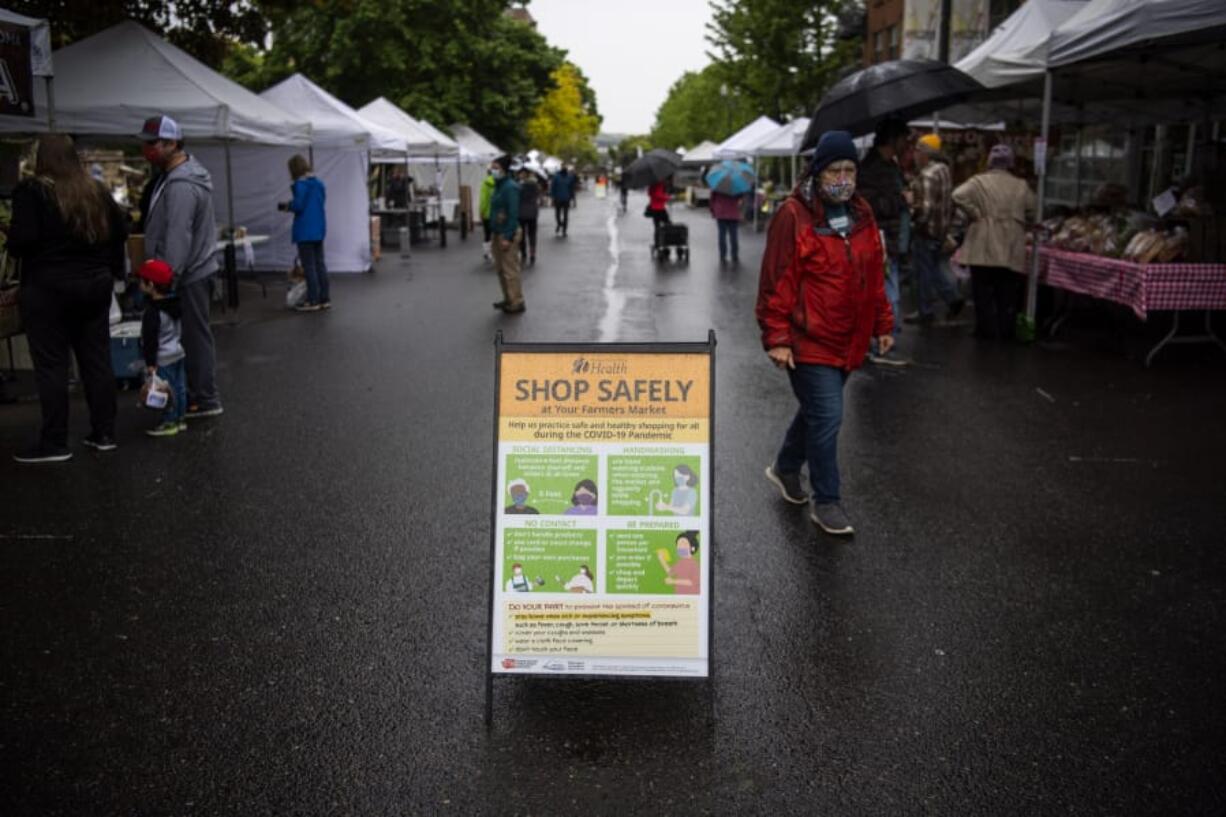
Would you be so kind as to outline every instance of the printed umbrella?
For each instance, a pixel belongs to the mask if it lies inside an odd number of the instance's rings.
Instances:
[[[754,189],[756,175],[752,167],[745,162],[729,160],[724,160],[706,174],[705,181],[712,191],[731,196],[738,196],[749,192]]]
[[[839,81],[825,94],[811,120],[802,143],[802,150],[813,149],[824,132],[831,130],[846,130],[854,136],[870,133],[880,119],[890,116],[906,120],[914,116],[925,114],[962,102],[969,94],[984,90],[979,82],[950,65],[935,60],[919,59],[903,59],[876,64],[852,74]]]
[[[627,188],[635,189],[649,186],[674,174],[681,161],[680,154],[664,149],[653,149],[637,159],[626,168],[623,174],[623,183]]]

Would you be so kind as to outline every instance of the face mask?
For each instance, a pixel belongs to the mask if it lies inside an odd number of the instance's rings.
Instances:
[[[515,507],[520,507],[526,504],[527,498],[527,494],[516,494],[512,496],[512,501]]]
[[[143,143],[141,149],[142,154],[146,161],[156,166],[160,165],[160,156],[153,143]]]
[[[580,505],[588,506],[595,504],[595,497],[587,494],[581,495],[575,494],[574,500]]]
[[[503,172],[500,168],[491,170],[491,174],[495,180],[501,180],[503,177]]]
[[[688,546],[677,546],[677,553],[680,558],[686,558],[690,556],[691,552]]]
[[[821,184],[822,195],[829,200],[836,203],[845,203],[851,198],[855,191],[855,182],[844,180],[828,184]]]
[[[688,480],[686,476],[679,474],[675,474],[674,477],[675,483],[678,487],[682,487],[686,486]]]

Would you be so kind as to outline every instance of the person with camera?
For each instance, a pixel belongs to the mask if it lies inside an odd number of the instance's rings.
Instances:
[[[278,205],[280,209],[293,212],[292,240],[296,245],[307,283],[307,299],[294,308],[297,312],[313,312],[331,308],[329,285],[323,244],[326,233],[326,215],[325,211],[326,191],[325,185],[314,175],[307,159],[297,153],[287,162],[292,180],[292,200]]]

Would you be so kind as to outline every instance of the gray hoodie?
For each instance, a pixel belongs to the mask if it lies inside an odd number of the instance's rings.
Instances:
[[[153,194],[145,232],[145,254],[147,258],[158,258],[168,263],[174,273],[176,286],[182,286],[203,280],[217,271],[218,265],[215,252],[217,229],[214,214],[211,177],[206,169],[190,155],[187,160],[170,171],[165,180]]]

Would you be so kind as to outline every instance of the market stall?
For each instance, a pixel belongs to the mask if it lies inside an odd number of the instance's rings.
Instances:
[[[242,226],[237,217],[237,199],[255,194],[244,177],[233,174],[236,153],[251,146],[293,146],[306,151],[310,142],[310,123],[269,103],[134,22],[128,20],[53,53],[56,76],[54,90],[56,129],[75,134],[80,142],[115,143],[136,147],[136,135],[145,119],[162,113],[178,121],[189,150],[193,155],[210,154],[205,164],[214,180],[214,199],[218,220],[229,236]],[[231,305],[237,305],[236,250],[227,249],[224,280]],[[23,133],[46,131],[46,123],[36,118],[27,124],[4,118],[0,120],[0,132]],[[36,105],[45,104],[45,90],[35,87]]]
[[[292,110],[313,123],[309,156],[316,176],[325,184],[328,234],[325,244],[325,261],[330,272],[363,272],[371,269],[372,255],[369,224],[368,164],[372,155],[402,159],[406,154],[405,144],[396,134],[362,118],[356,111],[299,73],[262,92],[260,97],[288,111]],[[276,210],[277,203],[287,200],[289,193],[288,159],[301,148],[269,148],[261,151],[245,150],[235,155],[238,174],[259,192],[237,200],[238,219],[252,231],[271,236],[267,244],[255,247],[255,269],[288,271],[293,265],[297,252],[291,240],[292,215]]]
[[[440,184],[446,178],[441,169],[446,162],[454,163],[460,156],[459,144],[436,129],[417,120],[385,98],[380,97],[357,110],[361,116],[404,137],[409,155],[402,161],[407,172],[421,188]],[[422,196],[409,196],[403,207],[380,194],[371,210],[382,219],[383,243],[399,246],[399,228],[408,227],[412,240],[419,240],[427,228],[437,228],[441,244],[445,242],[445,204],[439,191]],[[374,161],[387,171],[387,166],[401,163],[392,159],[379,158]],[[418,178],[428,172],[428,181]]]
[[[475,196],[486,174],[491,160],[506,153],[470,126],[462,124],[452,124],[451,133],[461,149],[461,158],[458,169],[460,209],[464,217],[461,226],[462,235],[471,230],[474,220]]]

